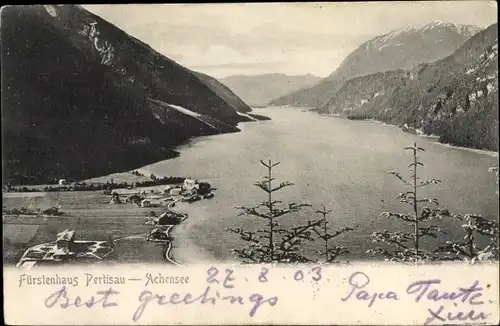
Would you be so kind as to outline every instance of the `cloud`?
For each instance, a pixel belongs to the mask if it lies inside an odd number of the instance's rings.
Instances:
[[[148,22],[140,27],[136,26],[135,29],[141,39],[146,39],[154,44],[158,44],[164,47],[181,47],[185,45],[192,45],[197,47],[202,51],[206,51],[210,46],[219,45],[243,54],[257,51],[280,50],[284,52],[306,47],[311,49],[322,50],[356,46],[368,39],[378,34],[360,33],[353,35],[339,33],[310,31],[306,30],[297,31],[281,26],[276,23],[268,23],[257,26],[246,32],[231,29],[227,26],[214,24],[209,26],[195,25],[191,23],[180,26],[173,26],[167,29],[158,30],[156,22]]]
[[[491,7],[494,2],[480,1],[465,1],[441,2],[378,2],[356,3],[306,3],[212,4],[96,5],[83,6],[148,44],[153,48],[187,67],[218,75],[237,74],[247,72],[313,73],[322,76],[330,74],[348,54],[365,41],[395,29],[404,27],[410,24],[417,25],[439,20],[465,24],[474,24],[484,27],[496,22],[496,13]]]
[[[288,28],[279,26],[275,23],[268,23],[253,27],[245,32],[232,31],[226,26],[214,25],[209,28],[202,28],[191,23],[173,27],[156,33],[152,33],[154,23],[149,22],[142,29],[142,37],[147,43],[156,45],[154,49],[193,69],[199,69],[204,72],[217,71],[217,75],[230,73],[230,66],[236,71],[240,69],[247,71],[268,71],[285,73],[289,70],[298,73],[305,73],[309,72],[325,76],[331,72],[346,55],[367,39],[376,36],[362,33],[354,36],[339,34],[302,31],[295,32]]]

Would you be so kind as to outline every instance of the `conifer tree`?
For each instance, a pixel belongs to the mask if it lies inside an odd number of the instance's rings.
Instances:
[[[435,198],[420,197],[420,189],[429,185],[442,183],[437,179],[422,180],[418,177],[419,167],[423,168],[424,164],[420,160],[419,153],[426,151],[415,143],[411,146],[403,149],[411,151],[413,160],[408,166],[410,171],[409,181],[404,176],[397,172],[388,172],[398,178],[408,190],[399,194],[397,199],[400,203],[407,204],[410,208],[411,212],[407,213],[391,212],[383,212],[381,216],[389,218],[395,218],[412,227],[412,232],[403,232],[405,231],[392,232],[388,230],[377,231],[372,234],[372,242],[377,243],[383,243],[392,247],[392,249],[377,247],[366,252],[373,254],[380,254],[384,256],[387,261],[411,262],[416,264],[421,261],[429,261],[438,260],[439,258],[435,251],[424,250],[421,245],[421,239],[425,237],[430,237],[437,238],[439,234],[445,234],[445,230],[433,224],[427,225],[429,221],[446,217],[460,218],[459,216],[450,213],[448,210],[439,208],[439,201]],[[433,206],[422,206],[428,204]]]
[[[461,226],[465,234],[462,241],[446,241],[445,245],[440,246],[435,252],[445,253],[444,260],[463,260],[472,264],[477,261],[494,260],[499,260],[499,226],[498,221],[487,219],[479,215],[470,214],[466,214],[462,220],[466,222]],[[496,173],[496,184],[498,185],[498,167],[493,167],[488,170]],[[480,236],[486,238],[486,245],[482,246],[477,241]],[[496,194],[498,195],[498,187]]]
[[[254,206],[250,207],[245,206],[237,207],[241,212],[239,215],[255,217],[265,221],[265,227],[257,230],[245,230],[241,228],[228,228],[226,231],[237,234],[240,238],[247,243],[242,249],[234,249],[232,250],[239,258],[248,263],[302,263],[315,261],[304,256],[303,247],[305,241],[314,241],[312,234],[315,228],[321,224],[321,221],[305,221],[305,224],[285,228],[277,221],[282,217],[289,214],[298,212],[303,208],[311,205],[306,204],[290,203],[284,206],[281,201],[274,199],[273,195],[277,192],[285,188],[295,185],[287,180],[276,185],[276,181],[273,175],[273,170],[280,162],[265,161],[259,161],[267,170],[267,174],[262,181],[257,181],[254,185],[265,193],[267,198],[262,202]]]
[[[329,263],[333,262],[337,259],[339,255],[344,254],[348,254],[349,252],[346,247],[333,245],[330,244],[330,240],[346,232],[354,230],[351,228],[342,228],[330,233],[329,224],[330,224],[327,219],[327,216],[331,214],[333,210],[327,209],[325,205],[321,210],[317,210],[316,213],[322,215],[321,223],[319,228],[314,228],[314,230],[318,236],[318,237],[322,239],[324,243],[324,247],[317,252],[324,257],[324,262]]]

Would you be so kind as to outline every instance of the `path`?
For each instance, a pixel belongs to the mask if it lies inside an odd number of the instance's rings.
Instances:
[[[172,241],[170,241],[166,244],[165,255],[165,259],[171,263],[178,266],[184,266],[175,261],[170,257],[170,253],[172,249]],[[187,219],[188,215],[184,213],[179,212],[173,209],[174,204],[180,200],[178,199],[177,199],[167,205],[167,210],[174,214],[176,214],[182,216],[182,218],[180,222],[181,223]],[[167,236],[171,237],[170,236],[170,232],[174,227],[176,225],[168,225],[168,227],[166,231]]]

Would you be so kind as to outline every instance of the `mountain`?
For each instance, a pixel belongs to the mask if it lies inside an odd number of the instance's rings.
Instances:
[[[196,74],[200,80],[202,80],[213,92],[217,94],[222,98],[223,98],[225,102],[231,106],[237,111],[242,113],[246,113],[251,112],[250,106],[246,103],[239,97],[235,94],[225,85],[216,79],[212,77],[202,73],[197,72]]]
[[[187,69],[155,51],[149,46],[81,7],[69,5],[13,6],[3,8],[1,14],[2,82],[3,182],[26,183],[51,182],[59,178],[80,179],[133,168],[177,155],[170,149],[192,137],[238,131],[237,123],[251,120],[236,110],[247,112],[251,109],[228,89],[213,78]]]
[[[374,38],[364,43],[351,53],[347,57],[333,73],[314,86],[297,91],[271,101],[272,105],[286,105],[316,107],[323,105],[342,85],[346,81],[353,78],[376,73],[400,69],[411,69],[423,63],[430,62],[443,58],[451,54],[472,36],[480,31],[480,27],[469,25],[461,25],[439,22],[433,22],[422,27],[407,27]]]
[[[234,75],[221,79],[221,82],[227,86],[247,103],[254,106],[261,106],[265,105],[274,98],[283,96],[302,88],[312,86],[321,80],[321,78],[310,74],[304,75],[292,76],[281,74],[264,74],[262,75],[249,76],[243,75]]]
[[[343,114],[354,119],[361,118],[370,118],[394,124],[405,125],[410,129],[415,129],[427,134],[440,135],[440,141],[460,146],[498,151],[498,38],[497,23],[472,37],[448,57],[435,62],[421,65],[413,69],[392,71],[355,78],[346,82],[319,111],[323,113]]]

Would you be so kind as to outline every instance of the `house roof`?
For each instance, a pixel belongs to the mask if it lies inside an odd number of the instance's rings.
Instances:
[[[68,241],[72,240],[75,236],[76,231],[71,229],[67,229],[57,234],[57,241]]]
[[[65,248],[56,248],[58,249],[54,250],[53,255],[65,255],[69,254],[69,249]]]

